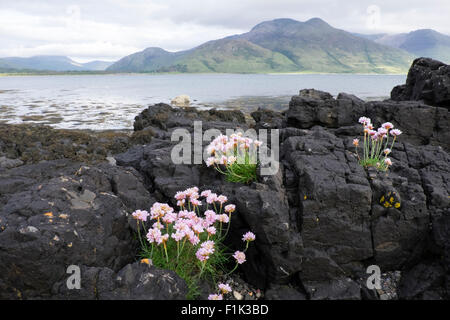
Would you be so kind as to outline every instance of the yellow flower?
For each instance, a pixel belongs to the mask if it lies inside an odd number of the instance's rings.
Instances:
[[[397,208],[398,208],[402,205],[398,202],[396,203],[395,203],[394,207]]]

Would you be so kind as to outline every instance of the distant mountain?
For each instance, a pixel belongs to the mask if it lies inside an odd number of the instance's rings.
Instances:
[[[358,35],[362,37],[369,38],[380,44],[381,44],[402,49],[412,54],[416,57],[429,57],[446,63],[450,63],[450,36],[442,34],[436,31],[429,29],[421,29],[407,33],[390,35],[386,34],[372,35]]]
[[[139,52],[135,53],[125,57],[116,62],[106,69],[108,71],[131,72],[148,72],[158,70],[165,67],[172,65],[175,61],[177,57],[181,56],[181,53],[172,53],[156,47],[151,47]]]
[[[7,69],[25,70],[66,71],[73,71],[104,70],[112,64],[112,62],[100,61],[94,61],[86,63],[79,63],[65,56],[34,56],[29,58],[15,57],[0,58],[0,68]]]
[[[117,72],[162,72],[167,71],[190,72],[219,72],[242,73],[275,72],[318,72],[351,73],[357,72],[366,73],[402,73],[407,71],[412,60],[412,56],[402,50],[378,44],[374,42],[332,27],[318,17],[304,22],[288,19],[278,19],[261,23],[246,33],[211,41],[189,50],[171,53],[160,48],[149,48],[137,53],[124,57],[109,67],[106,71]]]

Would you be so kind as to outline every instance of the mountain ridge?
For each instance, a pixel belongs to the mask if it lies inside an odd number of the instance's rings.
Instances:
[[[377,34],[371,35],[357,34],[358,36],[370,39],[380,44],[386,45],[402,49],[412,54],[417,57],[427,57],[441,61],[445,63],[450,63],[450,36],[438,32],[432,29],[419,29],[407,33],[391,34]]]
[[[6,69],[21,70],[53,71],[59,72],[70,71],[102,71],[109,67],[113,62],[102,61],[98,60],[91,61],[84,63],[79,63],[66,56],[52,55],[37,55],[30,57],[10,57],[0,58],[0,68]]]
[[[281,18],[262,22],[254,26],[249,32],[209,41],[191,49],[177,52],[169,52],[159,48],[149,48],[125,57],[110,66],[106,71],[119,72],[165,72],[169,71],[186,72],[228,72],[236,73],[281,72],[323,72],[346,73],[358,72],[369,73],[401,73],[406,72],[413,58],[403,50],[389,47],[353,35],[343,30],[334,28],[323,20],[319,18],[313,18],[303,22],[287,18]]]

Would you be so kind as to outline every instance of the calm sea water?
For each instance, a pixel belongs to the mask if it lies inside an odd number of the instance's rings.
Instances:
[[[151,104],[161,102],[169,103],[172,98],[182,94],[190,96],[194,106],[204,107],[237,108],[252,110],[260,106],[264,106],[274,109],[286,109],[291,96],[298,94],[300,89],[311,88],[327,91],[334,95],[343,92],[354,94],[363,99],[383,99],[388,97],[392,88],[396,85],[404,83],[406,76],[400,75],[340,75],[336,74],[284,75],[255,74],[251,75],[229,74],[183,74],[181,75],[114,75],[26,76],[0,77],[0,122],[13,123],[44,123],[58,128],[97,129],[131,129],[135,115]]]

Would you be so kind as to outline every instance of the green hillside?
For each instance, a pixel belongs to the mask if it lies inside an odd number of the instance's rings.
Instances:
[[[281,54],[259,46],[243,39],[224,39],[209,42],[193,50],[176,60],[176,64],[188,66],[186,72],[226,72],[235,73],[280,72],[291,72],[296,70],[297,66],[285,56]]]
[[[316,18],[303,22],[290,19],[278,19],[261,23],[254,27],[250,32],[208,42],[190,50],[172,53],[159,48],[150,48],[123,58],[108,68],[107,71],[116,72],[223,72],[228,73],[307,72],[360,73],[406,73],[412,61],[412,56],[403,50],[382,45],[338,29],[333,28],[321,19]]]

